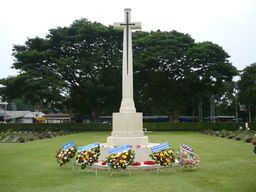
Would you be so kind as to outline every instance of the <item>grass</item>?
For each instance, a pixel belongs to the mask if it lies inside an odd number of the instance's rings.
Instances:
[[[94,173],[85,172],[77,173],[77,171],[72,171],[72,163],[59,167],[54,156],[57,149],[63,144],[69,140],[73,140],[78,146],[96,142],[106,142],[106,137],[111,134],[108,132],[86,132],[82,133],[63,136],[50,139],[41,140],[24,143],[10,143],[0,144],[0,191],[7,192],[11,191],[28,192],[48,191],[63,192],[79,191],[84,192],[100,192],[119,191],[132,192],[138,191],[142,192],[181,191],[197,191],[195,192],[206,191],[237,191],[256,191],[256,155],[252,152],[253,147],[251,144],[219,137],[210,136],[192,132],[156,132],[147,134],[151,142],[160,142],[169,141],[176,151],[181,143],[189,144],[200,157],[201,163],[199,169],[195,170],[183,169],[180,173],[178,169],[167,172],[161,172],[157,176],[156,171],[150,172],[140,172],[132,173],[132,177],[125,173],[119,174],[115,174],[111,177],[109,172],[105,171],[100,171],[97,177]]]

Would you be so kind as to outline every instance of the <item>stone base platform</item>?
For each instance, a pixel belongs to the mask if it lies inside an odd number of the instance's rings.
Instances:
[[[166,169],[178,167],[180,168],[180,172],[181,170],[181,168],[179,163],[178,160],[175,160],[175,162],[168,166],[160,166],[159,164],[147,165],[142,162],[139,162],[142,164],[138,166],[134,166],[130,165],[126,167],[128,168],[125,170],[132,171],[144,171],[157,170],[157,172],[161,169]],[[97,162],[99,163],[95,163],[92,167],[93,168],[95,168],[99,170],[114,171],[109,168],[107,164],[106,165],[102,165],[102,162]],[[115,171],[126,171],[122,169],[118,170]]]
[[[132,146],[132,151],[133,149],[135,153],[135,157],[134,161],[137,162],[142,162],[152,160],[149,155],[151,154],[151,148],[156,145],[159,145],[159,143],[149,143],[146,145],[139,145],[128,143],[123,143],[126,144],[131,144]],[[101,143],[100,146],[101,155],[99,157],[99,161],[105,161],[108,156],[109,156],[108,151],[109,149],[115,147],[106,143]]]
[[[152,159],[148,156],[151,154],[151,148],[156,145],[158,145],[158,143],[149,143],[149,141],[148,136],[145,136],[143,130],[143,117],[142,113],[130,112],[122,112],[118,113],[113,113],[113,128],[111,134],[111,136],[107,137],[107,143],[101,143],[100,148],[101,154],[99,158],[100,161],[104,161],[109,155],[108,150],[115,147],[124,145],[128,144],[132,146],[132,151],[133,149],[135,153],[135,157],[134,161],[137,162],[142,162],[147,161]]]

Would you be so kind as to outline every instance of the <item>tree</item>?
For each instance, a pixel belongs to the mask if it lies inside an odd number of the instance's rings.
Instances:
[[[180,107],[184,107],[181,93],[178,91],[182,90],[178,86],[177,82],[184,78],[185,75],[188,68],[185,63],[185,55],[189,48],[193,46],[194,40],[187,34],[180,33],[176,31],[166,32],[157,31],[148,33],[142,32],[136,33],[134,39],[134,48],[135,80],[137,83],[136,87],[138,92],[135,93],[138,99],[139,106],[145,110],[146,112],[155,114],[158,113],[168,114],[174,111]]]
[[[99,23],[92,23],[84,19],[73,22],[69,27],[51,29],[45,38],[36,37],[27,40],[24,45],[14,45],[13,54],[16,59],[12,66],[20,72],[19,76],[0,79],[0,84],[5,85],[0,89],[0,93],[8,101],[18,98],[22,98],[29,101],[34,105],[43,106],[45,110],[57,109],[74,113],[95,116],[102,114],[108,114],[118,109],[121,101],[122,32],[114,30],[112,26],[107,27]],[[175,31],[167,32],[155,31],[157,32],[135,32],[133,39],[134,63],[134,94],[137,110],[142,111],[146,114],[195,114],[196,105],[201,101],[208,102],[210,96],[221,97],[227,89],[226,85],[232,81],[232,77],[236,74],[236,70],[228,61],[228,54],[219,46],[210,42],[195,43],[193,38],[189,35]]]
[[[56,107],[63,110],[84,114],[99,114],[103,107],[103,105],[115,107],[120,99],[120,95],[116,89],[120,89],[120,85],[115,82],[120,82],[121,76],[115,74],[121,74],[121,67],[120,63],[121,55],[120,49],[121,45],[122,34],[111,27],[106,27],[98,23],[92,23],[84,19],[75,21],[70,27],[59,28],[50,30],[50,33],[45,39],[39,38],[28,39],[24,45],[15,45],[13,51],[16,60],[13,67],[21,72],[18,76],[1,80],[2,85],[7,85],[5,89],[2,89],[2,93],[4,92],[7,99],[12,99],[19,95],[23,95],[34,103],[42,103],[42,106]],[[18,87],[24,91],[17,91],[9,86],[10,82],[21,83]],[[15,87],[15,84],[11,84]]]
[[[245,104],[247,107],[248,112],[254,114],[255,113],[256,99],[256,63],[253,63],[249,66],[248,66],[242,71],[241,78],[238,82],[238,97],[239,101],[241,104]],[[250,116],[248,120],[250,120],[251,114],[248,115]],[[253,117],[255,115],[252,115],[252,116]]]
[[[195,114],[196,105],[203,101],[209,103],[209,97],[213,95],[217,99],[222,97],[232,81],[233,76],[237,75],[237,70],[228,60],[229,55],[219,46],[210,42],[195,43],[193,39],[187,34],[180,33],[175,31],[169,32],[162,32],[158,31],[149,33],[141,32],[137,33],[134,40],[135,50],[135,78],[140,91],[137,94],[141,106],[147,107],[146,111],[153,113],[172,113]]]
[[[188,85],[192,92],[193,99],[197,101],[198,103],[202,102],[206,104],[210,103],[210,98],[213,97],[217,102],[224,98],[222,97],[228,95],[226,92],[233,93],[234,85],[232,82],[234,76],[238,75],[237,69],[228,61],[229,55],[218,45],[211,42],[202,42],[200,43],[196,43],[189,51],[187,57],[188,58],[187,62],[191,69],[187,79]],[[207,104],[205,110],[210,111],[208,106]]]

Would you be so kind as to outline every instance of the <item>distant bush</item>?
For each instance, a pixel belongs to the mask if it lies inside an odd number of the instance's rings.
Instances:
[[[45,134],[41,133],[38,135],[38,139],[44,139],[44,135]]]
[[[28,140],[30,141],[34,141],[34,139],[33,135],[29,135]]]
[[[24,143],[25,141],[24,135],[21,134],[18,138],[18,140],[17,141],[21,143]]]

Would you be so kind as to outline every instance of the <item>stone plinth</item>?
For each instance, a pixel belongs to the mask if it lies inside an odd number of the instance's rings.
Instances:
[[[111,136],[107,137],[107,143],[105,143],[101,144],[101,151],[100,160],[105,160],[105,159],[108,155],[108,150],[111,148],[123,145],[128,144],[132,145],[132,148],[135,152],[135,161],[144,162],[142,161],[150,160],[149,154],[151,153],[151,147],[157,144],[148,143],[148,136],[144,136],[143,128],[143,124],[142,113],[113,113],[113,130],[111,134]]]
[[[139,145],[143,146],[148,144],[148,137],[144,136],[143,127],[142,113],[113,113],[113,127],[112,134],[107,139],[107,144],[111,146],[118,146],[126,144],[130,144],[134,146]]]
[[[118,146],[126,144],[130,144],[134,146],[139,145],[143,146],[148,144],[148,137],[144,136],[143,127],[142,113],[113,113],[113,127],[112,134],[107,139],[107,144],[110,146]]]
[[[132,149],[135,153],[135,162],[142,162],[152,160],[149,155],[152,153],[151,150],[152,147],[159,144],[160,143],[148,143],[148,144],[143,146],[139,145],[133,146]],[[99,157],[99,161],[105,161],[109,154],[108,155],[108,150],[111,148],[113,148],[113,146],[111,146],[106,143],[102,143],[100,147],[101,153],[101,155]]]

